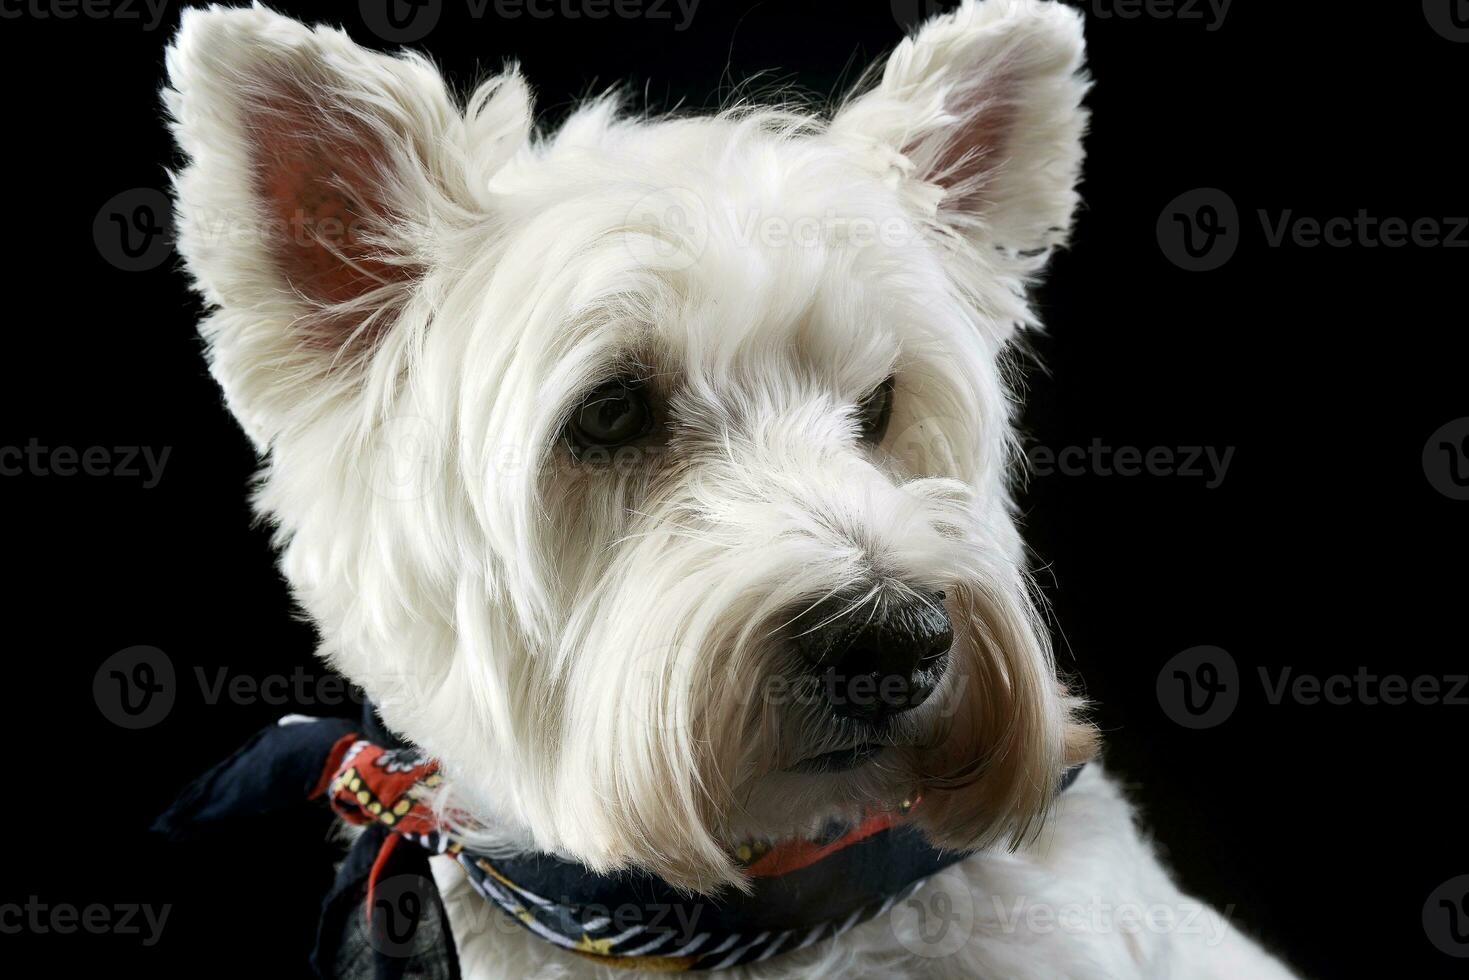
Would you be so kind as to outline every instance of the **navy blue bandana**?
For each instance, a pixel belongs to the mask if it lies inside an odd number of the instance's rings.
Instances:
[[[441,854],[456,860],[477,892],[518,924],[554,946],[604,965],[654,971],[706,971],[753,963],[833,938],[861,923],[885,913],[934,874],[968,855],[935,850],[905,819],[909,806],[872,814],[856,826],[833,826],[820,839],[743,845],[733,855],[755,886],[751,895],[692,896],[643,871],[594,874],[579,864],[542,853],[497,857],[474,853],[440,825],[425,799],[440,780],[436,763],[388,734],[370,708],[362,725],[340,719],[291,719],[258,733],[236,753],[192,784],[159,820],[156,829],[182,837],[250,815],[293,807],[310,798],[324,798],[342,819],[366,828],[353,845],[323,906],[312,964],[319,976],[391,980],[401,977],[457,978],[459,973],[448,919],[429,870],[428,857]],[[1061,788],[1069,785],[1079,770],[1071,770]]]

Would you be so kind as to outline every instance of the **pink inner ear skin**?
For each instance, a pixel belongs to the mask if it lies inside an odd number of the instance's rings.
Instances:
[[[938,150],[930,166],[935,182],[949,190],[940,208],[947,211],[981,213],[986,210],[994,177],[1006,159],[1009,139],[1018,113],[1008,94],[1013,88],[1010,79],[1003,75],[992,75],[985,84],[963,91],[948,109],[963,121]],[[917,151],[917,147],[908,147],[909,155]]]
[[[368,218],[389,212],[380,192],[382,177],[374,161],[386,158],[378,138],[360,126],[350,130],[302,93],[278,97],[260,105],[250,118],[251,152],[257,192],[265,213],[270,255],[289,288],[313,303],[332,306],[348,303],[385,284],[407,280],[409,269],[380,257],[383,246]],[[362,314],[329,316],[331,328],[310,338],[327,346],[340,346],[362,320]]]

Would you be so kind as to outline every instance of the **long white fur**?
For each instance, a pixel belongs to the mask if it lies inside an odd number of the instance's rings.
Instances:
[[[1084,129],[1081,20],[1071,9],[1038,0],[973,0],[922,27],[829,121],[799,109],[746,107],[708,118],[641,118],[608,97],[586,105],[549,137],[533,133],[530,92],[513,67],[458,104],[427,59],[370,53],[330,28],[310,28],[259,7],[188,10],[168,58],[167,106],[187,164],[175,176],[181,251],[211,312],[202,325],[215,378],[265,460],[256,505],[277,527],[284,574],[321,634],[321,654],[378,702],[389,725],[440,759],[448,777],[443,812],[482,848],[552,850],[599,870],[638,866],[701,892],[747,886],[728,849],[746,836],[789,837],[832,817],[923,795],[918,822],[940,845],[987,848],[932,886],[1044,903],[1080,895],[1183,902],[1133,828],[1128,808],[1096,766],[1048,813],[1059,773],[1092,752],[1092,733],[1058,677],[1029,586],[1008,486],[1019,476],[1007,366],[1022,328],[1035,325],[1025,289],[1071,225]],[[902,720],[898,745],[850,775],[799,776],[786,770],[797,760],[850,742],[851,734],[811,709],[764,696],[766,680],[792,672],[781,625],[819,597],[852,590],[879,600],[918,589],[944,589],[957,633],[952,668],[937,696]],[[389,271],[353,298],[326,304],[295,287],[262,202],[252,113],[304,90],[338,139],[373,149],[372,188],[360,188],[375,258]],[[1112,931],[1055,938],[992,928],[983,917],[969,944],[951,958],[893,957],[912,947],[886,919],[751,975],[1078,976],[1269,975],[1269,958],[1226,924],[1212,945],[1178,933],[1142,942]],[[658,405],[660,430],[626,466],[576,465],[559,434],[586,391],[622,371],[644,378]],[[456,931],[469,977],[571,975],[596,969],[523,936],[483,927],[456,889]],[[855,404],[891,374],[899,379],[889,437],[876,451],[856,439]],[[761,228],[826,228],[817,241],[768,241]],[[858,245],[832,227],[895,230]],[[659,218],[694,218],[692,239]]]

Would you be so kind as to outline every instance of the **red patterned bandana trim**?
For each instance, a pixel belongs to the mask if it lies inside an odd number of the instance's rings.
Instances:
[[[334,745],[326,770],[329,799],[333,808],[344,820],[357,825],[380,823],[396,833],[408,835],[437,833],[439,829],[429,798],[442,781],[436,762],[412,748],[387,749],[353,736],[347,736]]]

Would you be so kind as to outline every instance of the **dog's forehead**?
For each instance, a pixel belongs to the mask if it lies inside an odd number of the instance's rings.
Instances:
[[[886,371],[913,325],[924,319],[940,267],[921,221],[906,208],[893,182],[848,149],[815,133],[779,133],[757,123],[714,118],[598,128],[574,119],[527,170],[521,192],[539,201],[540,233],[573,240],[576,277],[584,292],[623,314],[601,318],[618,334],[636,333],[672,361],[727,365],[739,358],[807,360],[816,363],[866,365],[865,374]]]

